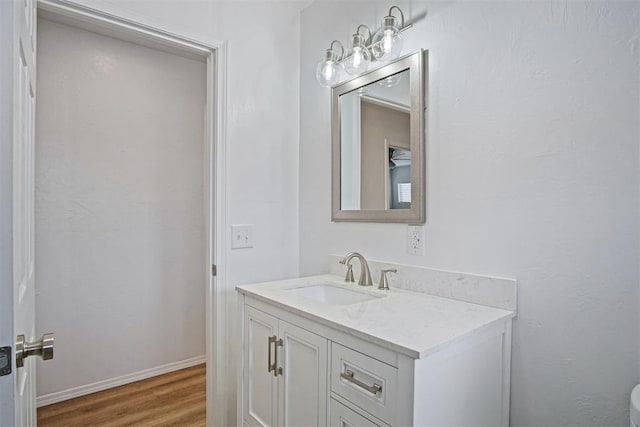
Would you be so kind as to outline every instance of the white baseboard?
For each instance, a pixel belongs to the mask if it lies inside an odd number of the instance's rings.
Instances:
[[[206,355],[195,357],[129,374],[118,377],[89,384],[65,390],[44,395],[37,397],[36,402],[37,407],[44,406],[74,398],[130,383],[175,371],[204,363],[206,360]]]

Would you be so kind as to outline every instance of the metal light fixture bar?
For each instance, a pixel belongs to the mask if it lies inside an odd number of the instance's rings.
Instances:
[[[351,37],[349,51],[345,52],[343,44],[337,40],[333,40],[325,53],[324,59],[318,64],[316,76],[320,84],[328,88],[338,82],[338,66],[343,66],[350,75],[359,75],[366,71],[370,63],[374,61],[389,61],[398,57],[402,48],[402,40],[398,35],[411,28],[413,24],[405,24],[404,12],[397,6],[392,6],[382,21],[382,24],[373,35],[368,25],[361,24],[357,27],[356,31]],[[399,13],[400,25],[396,25],[398,17],[393,15],[394,9]],[[337,54],[336,44],[340,49],[340,55]],[[366,34],[362,34],[362,29],[366,30]]]
[[[413,27],[413,23],[405,24],[405,19],[404,14],[401,9],[397,6],[392,6],[389,10],[388,14],[383,18],[383,23],[395,23],[395,17],[392,13],[395,8],[400,14],[400,26],[398,29],[398,33],[402,33],[407,30]],[[365,40],[365,47],[370,50],[371,50],[374,45],[381,43],[381,41],[374,43],[372,41],[372,34],[368,26],[362,24],[357,27],[356,34],[358,34],[361,27],[366,28],[370,36]],[[345,59],[350,55],[348,55],[343,58]],[[373,60],[376,60],[374,56]]]
[[[403,27],[398,29],[398,33],[402,33],[409,29],[413,27],[413,24],[409,23],[404,26]],[[365,47],[369,50],[377,43],[372,43],[370,38],[366,40]],[[342,59],[337,62],[341,62],[351,56],[350,54],[348,55],[343,55]],[[337,39],[333,41],[336,42],[340,43]],[[366,27],[366,25],[362,24],[360,25]],[[371,60],[373,61],[377,60],[375,58]],[[378,42],[377,44],[381,43],[382,42]]]

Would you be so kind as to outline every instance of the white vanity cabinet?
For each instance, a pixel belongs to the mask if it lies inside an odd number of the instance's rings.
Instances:
[[[244,410],[242,414],[245,424],[256,426],[326,426],[327,386],[327,339],[261,311],[246,305],[244,316],[243,372],[244,372],[242,388],[246,391],[242,397]]]
[[[328,325],[325,318],[315,319],[304,312],[304,308],[296,309],[246,293],[239,287],[243,327],[242,348],[242,368],[239,381],[238,416],[245,426],[410,426],[508,426],[509,408],[511,317],[499,317],[473,331],[423,355],[411,356],[374,336],[363,337],[346,325]],[[341,310],[354,318],[362,315],[366,303],[361,307],[355,305]],[[391,309],[390,302],[379,301],[377,310]],[[475,309],[462,303],[461,312]],[[408,325],[399,323],[395,327],[405,330]],[[452,323],[458,317],[457,313],[452,316]]]

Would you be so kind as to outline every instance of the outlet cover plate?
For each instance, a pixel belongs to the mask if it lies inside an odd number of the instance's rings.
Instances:
[[[408,225],[407,232],[407,250],[408,254],[415,255],[424,255],[424,226],[420,225]]]

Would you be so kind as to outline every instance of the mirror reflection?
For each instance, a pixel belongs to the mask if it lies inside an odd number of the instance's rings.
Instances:
[[[411,209],[411,113],[410,70],[407,69],[340,95],[339,99],[340,115],[340,209],[345,210],[370,210]]]

